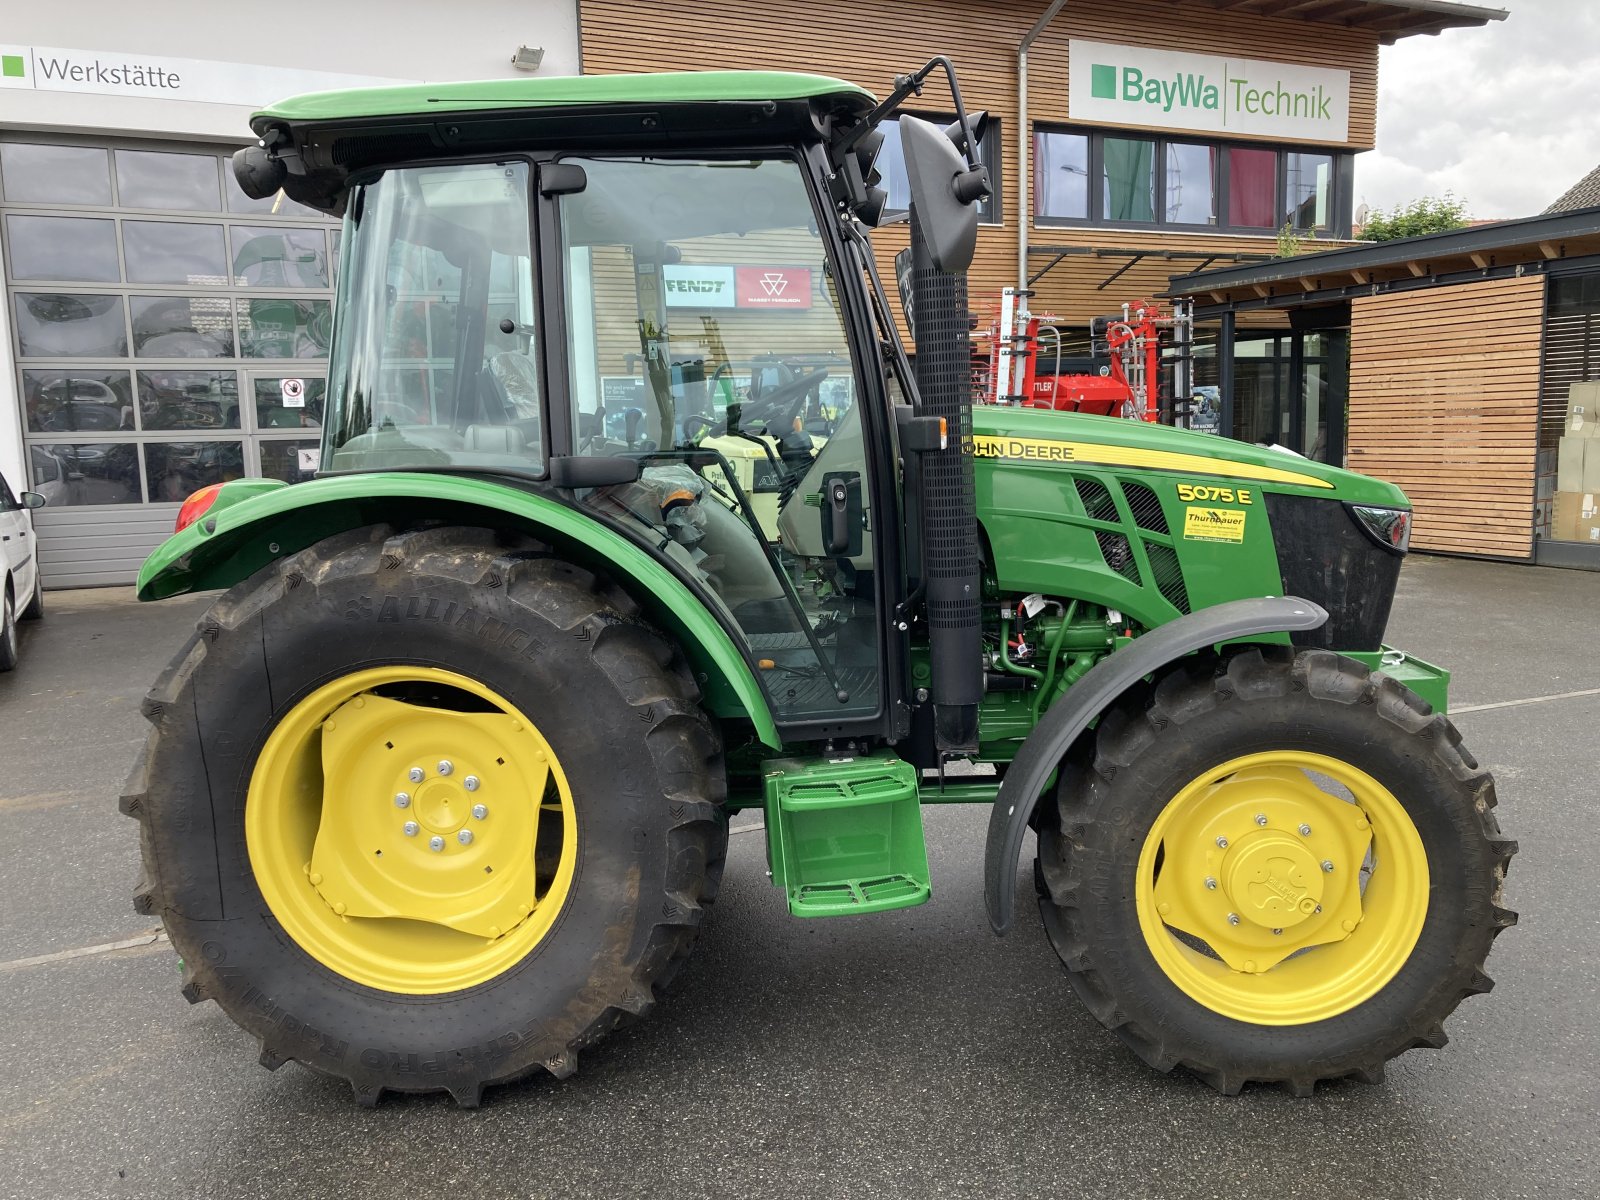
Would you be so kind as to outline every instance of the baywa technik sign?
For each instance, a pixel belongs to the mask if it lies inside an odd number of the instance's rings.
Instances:
[[[259,107],[300,93],[357,87],[394,85],[413,81],[320,71],[110,51],[91,51],[32,46],[0,45],[0,87],[40,91],[93,93],[103,95],[203,102]]]
[[[1074,121],[1111,123],[1212,133],[1267,136],[1288,140],[1339,142],[1348,141],[1350,76],[1348,71],[1250,59],[1158,50],[1071,39],[1069,53],[1069,117]]]

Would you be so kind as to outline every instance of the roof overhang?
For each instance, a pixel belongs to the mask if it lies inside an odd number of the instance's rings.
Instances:
[[[1377,31],[1383,44],[1392,44],[1400,38],[1425,34],[1434,35],[1451,28],[1483,26],[1492,21],[1504,21],[1509,14],[1504,9],[1440,0],[1204,0],[1207,6],[1217,10],[1305,20],[1323,24],[1340,24]]]

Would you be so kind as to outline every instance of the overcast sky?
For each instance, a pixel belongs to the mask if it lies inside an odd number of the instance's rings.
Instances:
[[[1600,4],[1593,0],[1475,0],[1484,6],[1508,9],[1508,19],[1482,27],[1450,30],[1436,37],[1413,36],[1381,49],[1377,149],[1356,156],[1355,203],[1385,208],[1449,190],[1464,200],[1472,218],[1520,218],[1540,212],[1600,163]]]

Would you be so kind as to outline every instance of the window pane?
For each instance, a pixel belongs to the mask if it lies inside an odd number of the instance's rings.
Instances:
[[[1206,145],[1173,142],[1166,145],[1166,167],[1164,220],[1174,223],[1215,225],[1216,221],[1215,177],[1217,148]]]
[[[127,371],[82,370],[29,370],[22,373],[25,411],[28,433],[49,433],[132,431],[134,426],[130,387]]]
[[[326,301],[262,298],[238,300],[238,322],[241,356],[252,358],[322,358],[327,357],[331,322],[330,304]]]
[[[1272,150],[1229,148],[1228,153],[1229,186],[1228,225],[1238,227],[1273,229],[1278,225],[1276,209],[1276,171],[1277,153]]]
[[[216,211],[220,208],[219,175],[219,159],[214,156],[163,152],[117,150],[115,154],[120,206],[124,207]]]
[[[1087,135],[1045,132],[1034,135],[1034,211],[1036,216],[1061,219],[1086,219],[1089,214],[1089,139]]]
[[[325,288],[329,286],[324,232],[317,229],[234,226],[231,231],[233,251],[233,273],[236,284],[286,288]]]
[[[881,177],[878,186],[887,192],[885,211],[889,213],[904,212],[909,208],[911,198],[898,117],[881,122],[879,129],[885,136],[874,165]],[[979,143],[979,161],[989,168],[991,186],[998,195],[1002,178],[997,168],[999,125],[992,121]],[[992,196],[978,203],[980,220],[987,222],[995,220],[995,200]],[[954,123],[956,116],[919,114],[920,118],[941,127]]]
[[[1329,227],[1333,160],[1329,154],[1291,152],[1286,155],[1286,210],[1295,229],[1325,229]]]
[[[137,376],[141,425],[145,431],[159,430],[235,429],[240,427],[236,374],[231,371],[140,371]]]
[[[52,293],[16,293],[15,300],[20,357],[126,357],[128,353],[122,298],[117,296],[56,294]]]
[[[199,441],[201,442],[146,443],[143,447],[152,503],[181,502],[203,487],[244,477],[242,443],[235,441]]]
[[[126,221],[122,224],[128,281],[139,283],[166,283],[204,285],[225,285],[227,281],[222,226],[209,224]]]
[[[311,217],[322,218],[324,214],[290,199],[282,190],[261,199],[253,199],[245,195],[240,189],[229,164],[225,162],[223,168],[225,179],[224,185],[228,210],[233,213],[255,215],[291,216],[299,218]]]
[[[103,219],[29,216],[14,215],[7,218],[13,279],[21,279],[117,282],[121,278],[117,257],[115,222]]]
[[[320,444],[317,440],[280,440],[272,439],[259,442],[262,477],[282,480],[290,484],[313,478],[317,469],[315,465]],[[305,452],[310,452],[310,457],[302,459]]]
[[[0,145],[0,167],[7,201],[14,203],[53,203],[109,206],[112,202],[107,151],[98,147],[60,146],[7,143]]]
[[[325,396],[325,380],[321,378],[281,377],[258,377],[252,382],[258,428],[319,428],[322,422]]]
[[[136,445],[132,443],[92,443],[88,444],[34,444],[29,446],[31,470],[35,489],[45,496],[51,507],[106,504],[139,503],[141,499]]]
[[[226,297],[165,297],[135,296],[130,299],[134,353],[138,357],[163,358],[217,358],[234,357],[234,345],[231,301]]]
[[[1104,215],[1106,219],[1120,221],[1154,222],[1155,200],[1154,141],[1118,138],[1104,138],[1103,143],[1104,167],[1103,190]]]

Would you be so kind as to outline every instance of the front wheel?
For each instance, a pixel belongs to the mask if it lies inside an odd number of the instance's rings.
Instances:
[[[645,1012],[686,956],[715,889],[726,844],[720,743],[683,660],[620,590],[529,541],[465,527],[399,531],[376,527],[329,539],[267,568],[220,599],[145,702],[155,731],[122,807],[140,820],[145,871],[135,907],[160,916],[184,963],[187,999],[212,999],[261,1042],[261,1063],[274,1068],[291,1058],[348,1081],[363,1104],[393,1091],[444,1090],[471,1106],[485,1087],[540,1069],[570,1075],[580,1052],[625,1019]]]
[[[1495,934],[1515,920],[1499,903],[1505,869],[1516,845],[1499,837],[1493,780],[1463,749],[1452,724],[1393,681],[1334,653],[1246,650],[1219,664],[1182,667],[1100,722],[1092,751],[1068,763],[1039,834],[1044,924],[1078,994],[1098,1019],[1158,1070],[1181,1065],[1229,1095],[1249,1081],[1277,1082],[1306,1095],[1318,1080],[1350,1076],[1376,1082],[1387,1060],[1413,1047],[1444,1045],[1443,1021],[1462,999],[1492,986],[1482,967]]]

